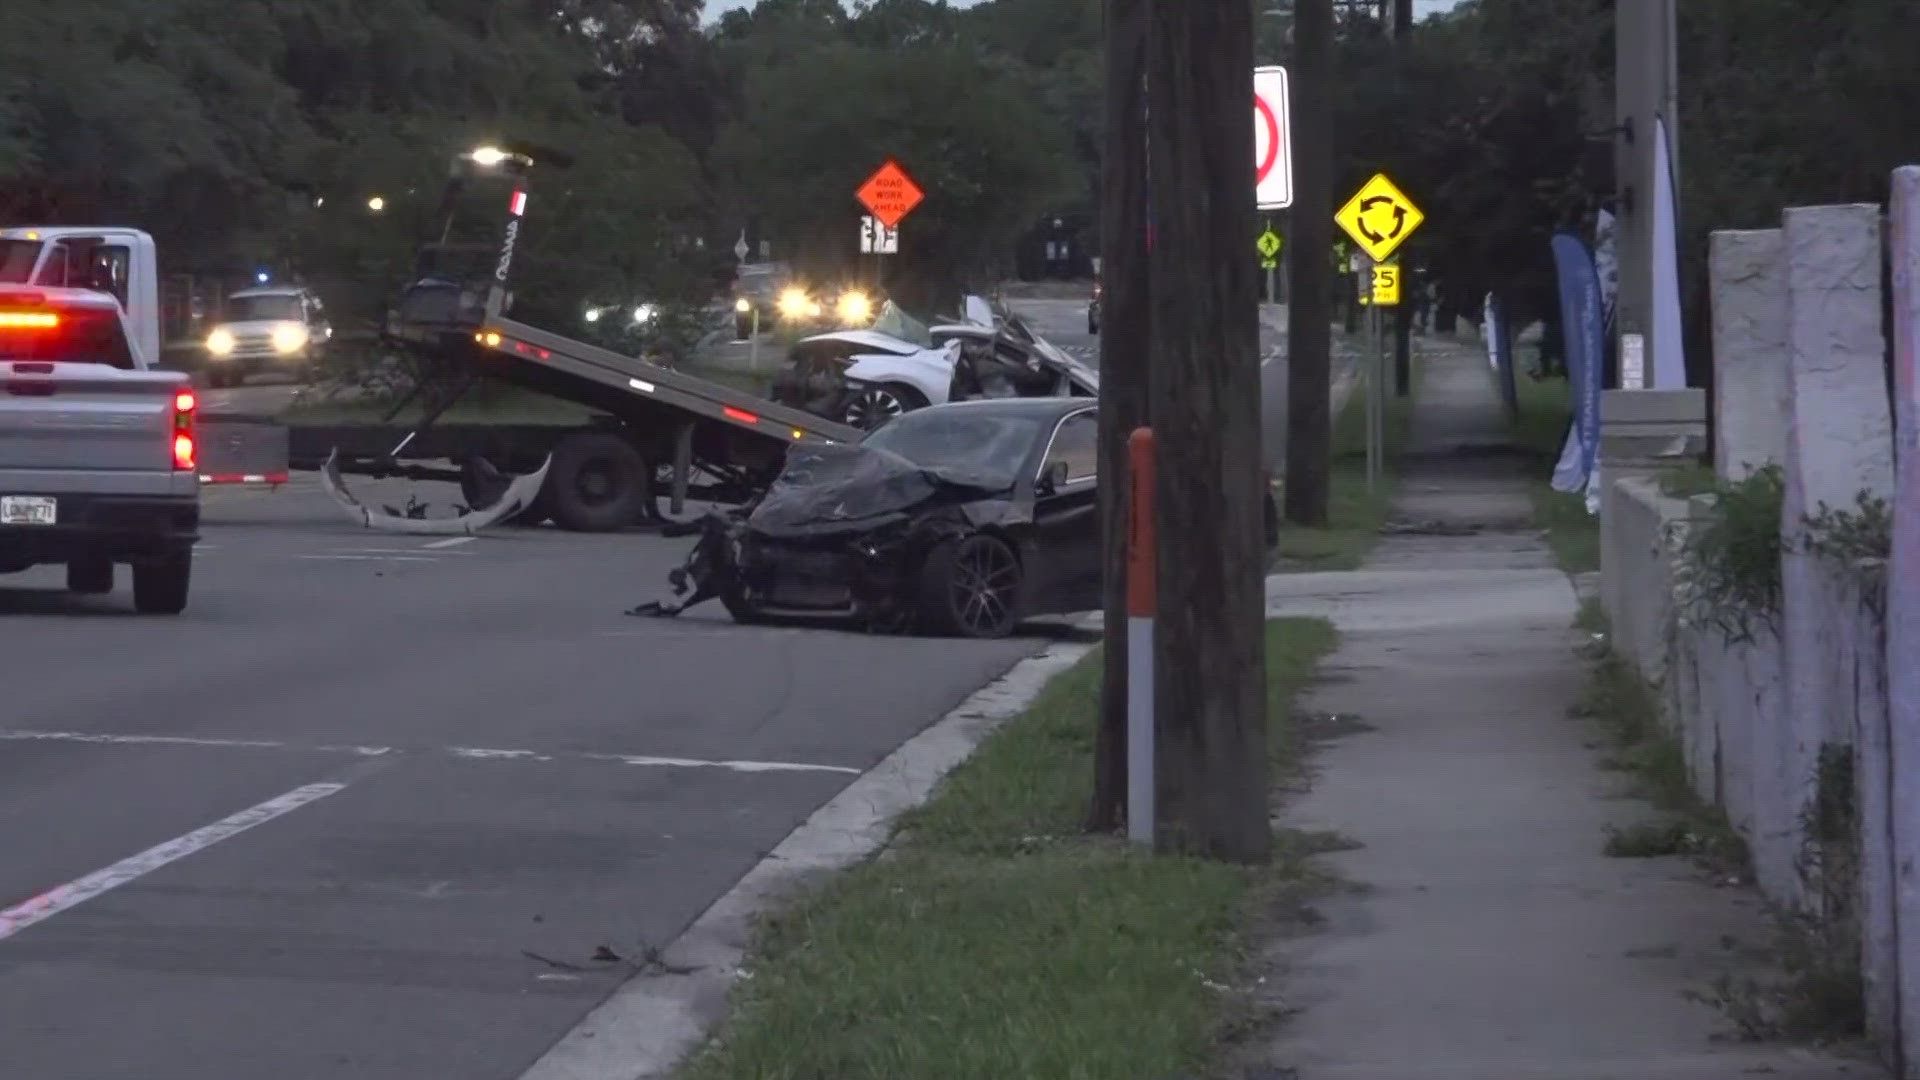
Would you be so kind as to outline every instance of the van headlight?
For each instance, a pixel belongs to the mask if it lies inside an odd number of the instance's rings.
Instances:
[[[209,353],[218,356],[224,356],[229,354],[235,349],[235,340],[231,332],[224,328],[216,328],[209,335],[206,341],[206,347]]]
[[[271,337],[271,344],[276,353],[287,354],[297,352],[307,344],[309,339],[308,330],[303,326],[295,324],[282,324],[274,328]]]

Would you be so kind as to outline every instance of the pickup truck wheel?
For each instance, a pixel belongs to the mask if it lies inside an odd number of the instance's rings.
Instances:
[[[68,563],[66,569],[67,590],[77,594],[96,595],[110,593],[114,586],[114,566],[109,560],[83,560]]]
[[[133,587],[135,610],[143,614],[158,614],[173,615],[181,613],[186,606],[189,593],[192,563],[191,554],[171,556],[155,563],[136,563],[133,567]]]
[[[542,494],[556,524],[569,531],[590,532],[614,531],[637,523],[651,494],[651,475],[643,455],[624,437],[613,431],[587,430],[569,435],[556,447]]]

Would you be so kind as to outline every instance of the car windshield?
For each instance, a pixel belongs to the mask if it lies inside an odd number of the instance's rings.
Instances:
[[[303,321],[304,313],[299,296],[281,294],[275,295],[236,296],[229,299],[225,319],[232,322],[267,321]]]
[[[0,240],[0,283],[10,283],[21,284],[29,282],[43,245],[38,241],[7,238]]]
[[[22,360],[103,364],[129,370],[134,366],[131,352],[116,311],[102,308],[18,309],[0,305],[0,361]]]
[[[871,433],[861,445],[891,452],[930,472],[983,487],[1004,488],[1013,486],[1046,424],[1040,416],[1013,415],[969,408],[920,410],[899,417]]]
[[[922,348],[931,348],[935,344],[928,327],[910,316],[890,300],[882,304],[881,312],[872,325],[872,330],[909,342]]]

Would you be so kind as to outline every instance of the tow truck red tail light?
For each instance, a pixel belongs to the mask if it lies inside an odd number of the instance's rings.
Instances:
[[[197,448],[194,430],[194,418],[198,403],[195,396],[190,390],[181,390],[175,394],[172,405],[173,423],[172,445],[173,467],[177,470],[195,470],[197,466]]]
[[[750,412],[726,405],[723,409],[723,415],[730,419],[743,423],[752,424],[758,424],[759,417]]]
[[[19,329],[50,329],[59,327],[59,317],[56,313],[39,311],[18,311],[0,310],[0,328]]]

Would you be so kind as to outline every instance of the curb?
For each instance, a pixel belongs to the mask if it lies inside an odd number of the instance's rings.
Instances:
[[[536,1061],[519,1080],[658,1080],[679,1065],[725,1015],[729,990],[737,978],[758,917],[824,875],[850,867],[879,851],[889,839],[894,819],[929,798],[938,782],[1006,720],[1026,708],[1052,679],[1097,647],[1093,642],[1057,642],[1024,659],[904,744],[818,809],[662,951],[658,965],[629,979]],[[1099,629],[1102,617],[1098,613],[1072,623],[1075,629]]]

